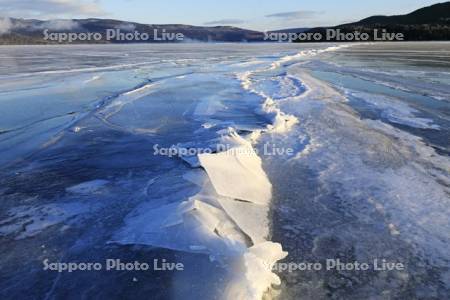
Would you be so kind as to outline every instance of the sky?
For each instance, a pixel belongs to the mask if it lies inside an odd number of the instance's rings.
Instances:
[[[322,0],[306,1],[284,0],[231,0],[219,1],[197,0],[66,0],[0,0],[0,16],[5,17],[48,19],[83,18],[92,17],[116,19],[147,24],[184,24],[204,26],[210,26],[227,25],[262,31],[279,29],[336,25],[356,21],[372,15],[386,15],[405,14],[422,7],[443,1],[411,0],[384,0],[372,1],[350,0]]]

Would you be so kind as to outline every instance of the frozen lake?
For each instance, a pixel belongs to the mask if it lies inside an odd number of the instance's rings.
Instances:
[[[260,299],[265,295],[282,299],[443,298],[450,297],[450,219],[450,43],[425,43],[335,44],[183,44],[170,45],[0,46],[0,251],[0,294],[2,299],[77,299],[81,298],[144,299]],[[388,270],[283,270],[282,264],[316,263],[325,266],[327,261],[371,263],[381,261],[404,265],[404,269]],[[44,260],[56,263],[102,263],[100,270],[66,272],[44,270]],[[150,270],[106,270],[107,259],[150,263]],[[158,270],[173,263],[184,265],[183,270]]]

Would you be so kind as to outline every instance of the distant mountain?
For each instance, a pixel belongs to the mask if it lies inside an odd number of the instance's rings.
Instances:
[[[85,19],[51,20],[46,21],[30,19],[0,18],[0,44],[49,44],[58,43],[58,41],[44,39],[44,30],[55,33],[96,33],[101,34],[101,38],[97,40],[83,41],[78,40],[72,43],[105,43],[172,42],[174,40],[155,40],[155,32],[173,34],[181,33],[184,37],[183,42],[195,41],[212,42],[249,42],[264,41],[265,33],[228,26],[219,26],[211,27],[174,24],[163,25],[147,24],[106,19]],[[324,38],[327,28],[338,29],[343,33],[351,33],[356,31],[373,35],[374,29],[385,29],[389,32],[404,34],[406,40],[450,40],[450,2],[445,2],[422,8],[406,15],[388,16],[374,16],[355,22],[332,27],[323,27],[310,29],[306,28],[294,28],[271,31],[268,33],[321,33]],[[108,29],[116,29],[124,33],[132,33],[136,31],[140,33],[146,33],[150,38],[146,40],[107,40],[105,36]],[[323,39],[318,41],[331,41]]]
[[[385,25],[406,25],[429,24],[450,24],[450,2],[445,2],[422,8],[415,11],[406,15],[386,16],[373,16],[359,21],[354,23],[346,24],[344,26],[355,25],[374,25],[378,24]]]
[[[223,42],[245,42],[262,41],[264,37],[264,33],[228,26],[221,26],[209,27],[174,24],[163,25],[145,24],[106,19],[85,19],[53,20],[45,21],[32,19],[0,18],[0,44],[41,44],[58,43],[58,42],[44,39],[44,30],[47,28],[49,33],[100,33],[103,37],[99,40],[92,40],[88,43],[102,43],[155,42],[169,42],[173,40],[157,41],[154,38],[155,30],[160,35],[164,32],[170,34],[182,33],[184,37],[184,41]],[[106,40],[106,29],[118,29],[122,33],[132,33],[135,31],[148,34],[151,37],[147,40],[125,40],[118,41],[114,39]],[[86,41],[75,41],[72,43],[87,43]]]
[[[325,37],[326,28],[338,29],[343,33],[351,33],[357,31],[361,33],[368,33],[372,39],[374,30],[377,29],[380,31],[384,29],[388,32],[395,33],[403,33],[406,41],[413,41],[442,40],[446,41],[450,40],[450,2],[440,3],[419,9],[406,15],[384,16],[374,16],[363,19],[357,22],[339,25],[334,27],[326,27],[314,28],[307,31],[313,33],[320,33]]]

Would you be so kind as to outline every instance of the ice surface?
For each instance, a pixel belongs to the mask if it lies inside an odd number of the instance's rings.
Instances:
[[[123,106],[133,102],[153,92],[153,89],[156,84],[152,83],[148,83],[130,91],[126,92],[122,94],[117,97],[106,106],[101,109],[97,114],[101,116],[105,119],[107,119],[121,110]]]
[[[0,124],[1,160],[8,162],[17,156],[23,159],[21,164],[2,169],[0,195],[6,208],[0,229],[7,254],[1,267],[11,270],[23,262],[12,278],[16,286],[31,286],[42,273],[38,269],[28,272],[35,259],[22,244],[48,245],[59,255],[76,254],[76,258],[99,257],[109,253],[140,258],[155,255],[173,255],[181,260],[193,256],[207,262],[200,267],[193,263],[192,270],[205,275],[188,278],[187,273],[150,276],[144,290],[152,290],[171,282],[164,296],[180,295],[186,286],[197,293],[200,281],[207,291],[203,298],[262,299],[270,287],[283,281],[280,298],[348,298],[346,293],[376,297],[380,290],[395,298],[421,297],[416,283],[420,282],[442,299],[445,292],[436,278],[447,279],[449,231],[448,215],[449,165],[445,140],[448,136],[445,77],[433,83],[414,80],[417,74],[393,81],[392,90],[368,89],[377,81],[393,73],[372,73],[361,67],[371,63],[361,55],[348,69],[343,61],[352,50],[339,53],[334,45],[267,44],[263,45],[180,45],[173,45],[95,46],[65,48],[63,61],[60,48],[37,47],[27,51],[28,59],[0,59],[1,80],[0,107],[5,116]],[[406,272],[377,275],[370,272],[363,275],[297,272],[273,272],[272,265],[288,255],[283,249],[290,251],[289,261],[299,262],[338,255],[358,260],[384,256],[409,263]],[[209,154],[170,157],[151,154],[155,144],[182,149],[229,147]],[[73,273],[69,285],[86,291],[86,297],[104,297],[104,285]],[[57,298],[67,294],[66,280],[55,280],[48,295],[33,289],[34,298]],[[370,109],[370,119],[360,116],[342,90],[357,77],[361,78],[350,88],[364,109]],[[263,143],[294,149],[295,155],[259,156]],[[129,292],[121,277],[110,273],[108,295]],[[76,221],[94,208],[78,203],[78,199],[104,204],[86,224]],[[308,69],[327,70],[335,80],[332,86],[310,75]],[[49,66],[30,62],[33,51],[50,55]],[[81,227],[50,238],[46,233],[74,223]],[[20,298],[22,291],[1,282],[0,289]],[[411,93],[422,88],[424,92],[443,96],[442,101]],[[405,87],[411,82],[410,94],[399,94],[397,84]],[[442,142],[437,146],[426,140],[427,134]],[[385,122],[407,125],[397,129]],[[18,106],[26,108],[23,114],[16,114]],[[211,286],[210,277],[221,277]],[[88,54],[81,67],[78,59]],[[121,244],[150,246],[120,247]],[[412,134],[399,130],[408,126]],[[80,182],[81,177],[95,180]],[[414,132],[426,135],[422,140]],[[175,252],[153,247],[182,251]]]
[[[231,149],[227,151],[215,154],[202,154],[198,156],[201,164],[205,169],[215,189],[218,194],[224,196],[263,205],[267,205],[270,200],[271,194],[271,185],[261,166],[261,160],[255,153],[254,149],[250,146],[239,146]]]
[[[202,192],[195,196],[208,203],[212,201],[213,205],[220,206],[235,223],[238,224],[240,229],[249,236],[253,243],[257,243],[264,242],[269,235],[268,213],[269,207],[268,205],[256,205],[252,203],[222,196],[216,193],[207,174],[202,170],[194,170],[185,174],[183,178],[201,187],[202,187]]]
[[[237,74],[237,77],[241,82],[242,87],[252,93],[259,95],[263,99],[261,106],[254,111],[265,116],[269,119],[270,123],[271,124],[267,125],[268,130],[278,133],[288,132],[291,128],[291,127],[298,123],[298,119],[291,115],[285,113],[280,110],[277,105],[275,101],[269,96],[268,96],[264,90],[258,89],[252,80],[252,76],[256,75],[259,72],[264,72],[268,69],[263,69],[256,72],[246,72]],[[294,97],[298,96],[296,92],[292,95],[288,93],[285,97],[286,98]],[[279,82],[282,87],[287,86],[283,82]],[[282,81],[285,79],[278,79]]]
[[[274,132],[281,133],[289,131],[291,128],[293,126],[299,122],[295,116],[286,114],[276,107],[275,103],[272,99],[268,98],[263,104],[261,111],[271,118],[272,124],[268,126],[269,130]]]
[[[0,221],[0,235],[7,236],[13,235],[15,239],[22,239],[35,236],[51,226],[68,221],[75,216],[88,212],[91,208],[87,205],[75,202],[73,203],[51,204],[38,206],[21,206],[11,209],[8,213],[8,218]]]
[[[270,270],[273,263],[285,257],[287,253],[283,252],[280,244],[267,241],[269,237],[269,225],[268,214],[271,197],[271,184],[262,168],[262,162],[252,145],[265,133],[263,129],[237,124],[226,124],[231,127],[215,130],[221,137],[202,143],[212,147],[215,142],[228,147],[224,152],[198,154],[198,162],[204,170],[193,170],[184,174],[183,178],[201,188],[194,196],[186,196],[187,200],[174,202],[163,206],[149,209],[144,204],[127,217],[126,224],[114,237],[114,241],[125,244],[145,244],[179,250],[206,253],[212,257],[226,261],[233,275],[231,282],[226,285],[226,299],[261,299],[271,285],[280,283],[280,279]],[[285,133],[291,130],[299,121],[296,117],[284,113],[273,99],[268,96],[253,83],[253,76],[269,71],[300,56],[287,57],[283,57],[278,64],[272,64],[254,72],[246,72],[237,76],[244,89],[261,97],[260,107],[253,110],[266,116],[269,121],[266,131],[276,134]],[[225,108],[219,98],[215,97],[202,99],[196,106],[193,116],[213,116]],[[300,82],[298,87],[292,84],[297,81],[292,78],[287,81],[282,77],[278,77],[282,100],[300,97],[304,92],[304,87]],[[203,126],[204,131],[219,125],[224,126],[224,122],[219,121],[214,124],[210,122]],[[194,167],[198,164],[193,156],[181,157]],[[180,143],[177,147],[194,148],[198,143]],[[249,133],[245,138],[237,133],[238,129],[246,128]]]
[[[444,244],[449,242],[450,224],[447,217],[449,213],[448,178],[450,163],[448,157],[439,155],[419,137],[396,128],[380,120],[360,119],[355,112],[341,101],[342,95],[332,88],[298,69],[292,68],[292,72],[300,76],[310,91],[300,102],[284,103],[282,107],[304,120],[303,127],[299,133],[307,134],[310,138],[308,146],[298,153],[296,158],[299,162],[291,161],[294,167],[297,163],[305,165],[319,175],[318,179],[323,189],[336,191],[333,197],[342,200],[355,215],[362,220],[367,220],[366,209],[363,203],[367,201],[376,207],[385,220],[387,231],[398,238],[407,241],[420,251],[428,253],[428,259],[438,266],[443,266],[448,259]],[[430,123],[414,116],[415,109],[388,97],[360,92],[354,94],[376,106],[398,116],[397,120],[419,128],[435,128]],[[318,199],[327,196],[319,194]]]
[[[235,223],[239,225],[240,229],[250,237],[252,241],[256,244],[260,243],[266,240],[269,235],[269,226],[268,215],[269,207],[266,205],[262,205],[240,201],[232,198],[218,196],[217,200],[228,215]]]
[[[157,246],[182,251],[206,253],[212,256],[226,256],[235,255],[246,249],[246,242],[239,233],[239,229],[228,218],[223,211],[213,206],[202,201],[196,200],[194,195],[190,200],[179,203],[170,204],[154,209],[148,209],[144,204],[126,219],[126,224],[115,236],[113,241],[123,244],[139,244]],[[224,233],[224,239],[220,236]]]
[[[101,190],[105,185],[109,183],[109,181],[101,179],[97,179],[90,181],[81,183],[77,185],[66,188],[66,192],[67,191],[71,193],[82,194],[88,194],[97,192]]]
[[[280,278],[272,272],[272,267],[274,263],[286,257],[288,253],[283,251],[280,244],[271,242],[263,242],[252,247],[237,261],[234,280],[227,286],[225,291],[226,299],[263,299],[264,295],[272,285],[280,285],[281,283]]]
[[[424,129],[433,129],[437,130],[441,127],[435,124],[433,124],[433,120],[419,117],[415,116],[415,114],[420,113],[417,110],[409,106],[405,103],[398,100],[394,98],[381,95],[377,95],[361,92],[349,91],[349,94],[360,99],[381,110],[382,116],[386,118],[391,122],[406,125],[412,127]]]
[[[196,107],[194,112],[194,116],[211,116],[213,115],[219,110],[226,108],[226,106],[221,103],[220,98],[220,96],[218,100],[216,96],[211,96],[205,98],[201,100],[200,101]]]

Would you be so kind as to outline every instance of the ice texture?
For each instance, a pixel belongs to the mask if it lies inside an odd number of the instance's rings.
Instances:
[[[7,218],[0,221],[0,235],[5,236],[12,236],[17,240],[35,236],[51,226],[61,223],[69,221],[74,217],[89,211],[89,206],[81,203],[74,202],[72,203],[52,204],[37,206],[19,206],[9,210]]]
[[[371,47],[395,47],[391,44],[342,46],[329,44],[197,45],[188,43],[176,45],[139,45],[75,46],[63,50],[58,46],[15,48],[1,48],[0,108],[3,113],[0,123],[0,196],[2,200],[0,231],[5,256],[1,266],[12,279],[0,283],[0,296],[23,298],[23,288],[42,283],[42,289],[28,289],[32,298],[59,298],[67,296],[67,288],[85,290],[85,296],[102,298],[130,292],[142,296],[154,291],[163,298],[176,298],[187,291],[201,298],[261,299],[269,296],[271,286],[282,284],[280,298],[377,298],[382,293],[394,298],[448,298],[448,292],[442,284],[448,277],[449,211],[448,108],[449,74],[445,69],[446,52],[421,51],[415,58],[429,56],[442,62],[431,70],[418,69],[412,52],[399,51],[390,56]],[[57,274],[44,276],[35,255],[54,255],[55,260],[101,259],[111,254],[139,260],[157,256],[171,256],[186,263],[186,272],[165,273],[158,277],[149,271],[129,278],[134,284],[147,275],[144,287],[137,285],[131,291],[122,272],[112,272],[88,282],[84,273],[71,273],[69,281]],[[407,263],[407,270],[400,272],[368,272],[358,274],[335,272],[287,272],[272,270],[272,266],[286,257],[290,263],[337,257],[366,262],[380,256]],[[151,153],[154,145],[178,149],[210,149],[208,153],[167,156]],[[260,151],[265,143],[294,151],[294,155],[265,155]],[[399,48],[422,47],[421,43],[395,44]],[[45,66],[37,59],[43,55],[53,58]],[[432,47],[448,48],[448,45],[431,43]],[[96,210],[91,204],[101,204],[102,210]],[[80,67],[79,56],[87,57]],[[171,282],[169,289],[159,289]]]

